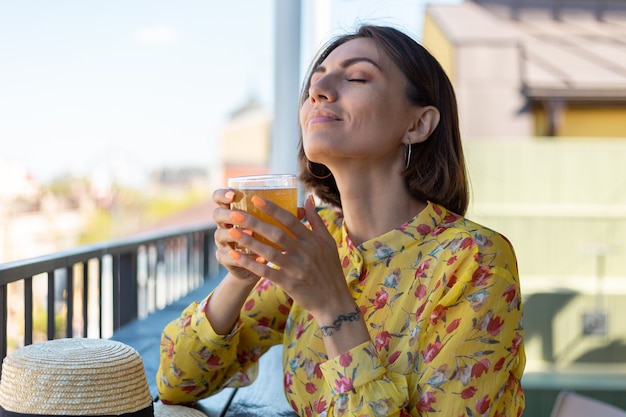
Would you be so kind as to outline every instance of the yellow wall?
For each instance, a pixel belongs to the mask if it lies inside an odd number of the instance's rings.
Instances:
[[[626,106],[572,105],[564,109],[560,128],[558,132],[557,136],[570,137],[612,137],[621,138],[626,137]],[[540,136],[545,134],[547,125],[546,118],[546,113],[543,107],[536,107],[534,111],[535,123],[535,134]]]
[[[467,217],[505,235],[513,244],[517,257],[525,311],[527,370],[541,370],[545,364],[558,365],[592,362],[594,367],[623,365],[622,370],[626,373],[626,361],[611,354],[611,346],[626,346],[626,340],[626,257],[626,198],[623,191],[626,177],[626,138],[593,138],[549,138],[466,140],[463,145],[472,187],[472,198]],[[608,314],[607,333],[603,338],[581,335],[583,314],[600,310]]]
[[[432,18],[430,15],[426,14],[423,29],[423,39],[422,43],[440,63],[444,69],[453,84],[455,80],[455,58],[454,60],[455,47],[445,35],[439,26]]]

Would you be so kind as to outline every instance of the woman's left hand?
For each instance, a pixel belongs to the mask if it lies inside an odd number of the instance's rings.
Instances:
[[[333,315],[333,302],[339,311],[345,311],[345,303],[352,303],[349,308],[354,305],[345,280],[338,253],[336,244],[316,210],[312,196],[305,201],[304,210],[300,207],[298,218],[270,201],[257,196],[252,200],[260,210],[273,217],[287,228],[290,232],[261,221],[250,215],[244,214],[244,220],[237,225],[261,235],[282,249],[276,249],[260,242],[247,234],[242,234],[236,241],[238,245],[245,247],[257,254],[260,258],[242,256],[235,261],[239,267],[244,268],[257,275],[265,277],[278,285],[298,303],[316,317],[326,314]],[[310,225],[310,230],[301,220],[305,215]]]

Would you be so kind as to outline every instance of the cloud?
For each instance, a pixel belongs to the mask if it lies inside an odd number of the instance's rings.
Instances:
[[[137,29],[133,34],[134,41],[140,44],[161,45],[173,45],[179,40],[179,34],[175,29],[167,25],[162,24],[158,25],[146,26]]]

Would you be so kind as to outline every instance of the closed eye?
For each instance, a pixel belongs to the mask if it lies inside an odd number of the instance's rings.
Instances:
[[[348,79],[349,82],[362,83],[364,83],[368,81],[364,79],[356,79],[352,78],[354,79]]]

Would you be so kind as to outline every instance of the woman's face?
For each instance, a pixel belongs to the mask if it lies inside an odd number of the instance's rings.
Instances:
[[[325,164],[331,168],[338,163],[344,164],[348,161],[364,161],[370,164],[378,162],[388,166],[393,163],[402,164],[403,138],[412,124],[415,107],[410,104],[406,96],[406,77],[386,54],[379,49],[373,39],[357,38],[341,45],[332,51],[319,67],[313,69],[308,97],[301,106],[299,116],[305,153],[311,161]]]

